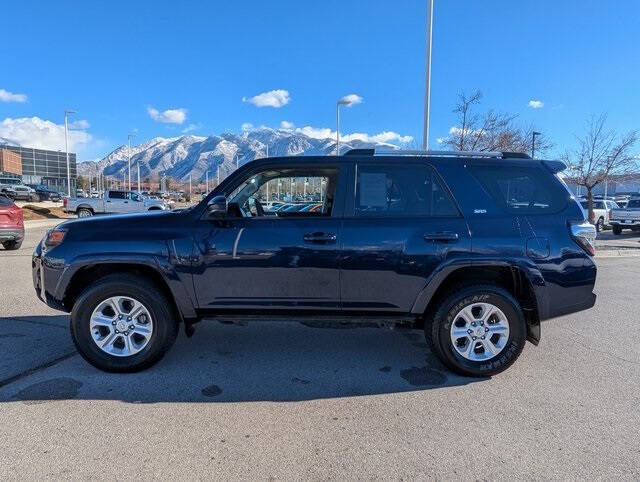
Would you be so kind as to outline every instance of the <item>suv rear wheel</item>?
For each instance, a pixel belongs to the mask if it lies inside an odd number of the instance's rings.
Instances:
[[[507,369],[519,356],[526,342],[526,325],[522,311],[517,301],[504,289],[489,285],[479,285],[461,288],[448,296],[440,303],[431,322],[425,325],[426,337],[433,351],[448,368],[460,374],[475,377],[495,375]]]
[[[173,344],[177,336],[178,324],[170,304],[161,290],[144,278],[121,274],[108,276],[90,286],[75,302],[71,315],[71,327],[72,337],[78,351],[89,363],[102,370],[113,372],[134,372],[147,368],[160,360]]]

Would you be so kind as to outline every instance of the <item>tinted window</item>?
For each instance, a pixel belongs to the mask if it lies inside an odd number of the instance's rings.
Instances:
[[[561,184],[555,182],[554,177],[550,174],[537,167],[501,166],[477,166],[470,166],[471,170],[498,205],[510,212],[528,214],[558,212],[566,206],[569,194]]]
[[[383,165],[377,165],[357,164],[357,177],[355,207],[355,216],[457,216],[458,212],[452,200],[435,173],[429,166],[416,164],[402,165],[395,164]]]
[[[109,194],[109,198],[114,199],[126,199],[126,193],[121,191],[110,191]]]
[[[332,168],[310,167],[272,169],[251,175],[228,195],[229,203],[229,210],[232,215],[250,217],[264,216],[285,217],[304,217],[331,216],[333,209],[338,176],[338,170]]]
[[[640,208],[640,199],[636,200],[635,198],[634,200],[630,200],[627,205],[628,208]]]
[[[0,195],[0,206],[11,206],[13,203],[14,202],[10,199],[4,196]]]

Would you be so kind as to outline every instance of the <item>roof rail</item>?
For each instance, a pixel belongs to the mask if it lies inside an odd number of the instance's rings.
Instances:
[[[530,159],[530,156],[525,153],[513,152],[487,151],[452,151],[430,150],[391,150],[387,149],[383,150],[375,149],[352,149],[343,154],[349,156],[359,155],[362,156],[421,156],[446,157],[469,157],[492,158],[515,158]]]

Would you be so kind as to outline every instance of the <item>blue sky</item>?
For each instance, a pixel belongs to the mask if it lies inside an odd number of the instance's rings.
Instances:
[[[60,142],[59,128],[65,107],[78,110],[73,141],[81,159],[99,158],[126,141],[127,133],[136,129],[138,143],[155,136],[175,136],[186,130],[198,135],[241,131],[242,123],[278,127],[283,120],[300,127],[335,129],[335,101],[343,95],[356,93],[365,101],[343,112],[341,132],[376,134],[390,130],[421,142],[423,108],[426,0],[241,1],[30,2],[4,2],[3,40],[0,44],[0,137],[17,136],[26,146],[36,143],[49,146]],[[521,123],[532,123],[551,138],[560,152],[571,146],[590,114],[608,113],[610,127],[623,131],[640,128],[640,53],[640,1],[628,0],[609,2],[590,0],[499,0],[455,2],[435,0],[432,76],[432,141],[445,135],[456,122],[451,111],[459,91],[483,90],[483,107],[518,114]],[[286,104],[279,107],[258,107],[241,99],[274,90],[287,90]],[[533,109],[527,105],[531,99],[541,101],[544,107]]]

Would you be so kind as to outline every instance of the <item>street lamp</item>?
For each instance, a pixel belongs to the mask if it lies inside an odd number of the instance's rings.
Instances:
[[[429,132],[430,108],[430,91],[431,69],[432,36],[433,14],[433,0],[427,0],[427,24],[426,47],[426,68],[425,91],[424,125],[423,140],[423,150],[428,150]]]
[[[65,148],[66,156],[67,174],[68,192],[68,196],[71,197],[71,189],[70,166],[69,160],[68,143],[68,115],[77,113],[76,111],[70,110],[64,110],[65,130]]]
[[[131,138],[136,136],[135,135],[135,134],[130,133],[129,135],[128,133],[128,190],[131,191],[131,142]]]
[[[535,131],[533,131],[532,134],[532,142],[531,157],[534,158],[535,158],[535,144],[536,136],[542,135],[540,134],[542,133]]]
[[[338,100],[336,106],[336,119],[337,123],[336,136],[336,155],[340,155],[340,139],[339,135],[340,125],[340,118],[339,109],[341,105],[345,105],[347,107],[360,103],[363,99],[361,97],[355,94],[350,94]]]

